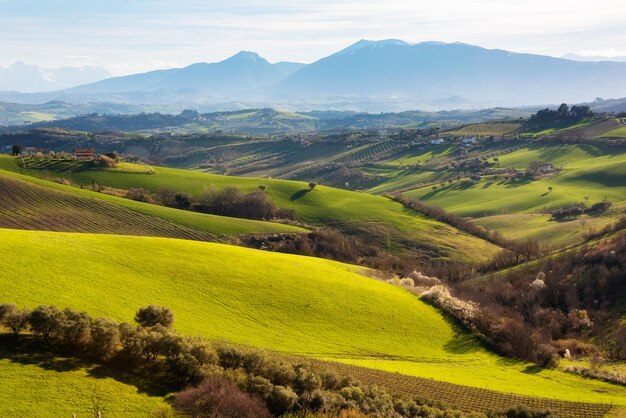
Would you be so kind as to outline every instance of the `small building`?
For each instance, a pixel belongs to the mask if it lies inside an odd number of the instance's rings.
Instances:
[[[91,160],[95,159],[96,154],[94,149],[92,148],[77,148],[73,150],[74,157],[75,159],[80,160]]]
[[[475,144],[477,141],[476,137],[467,137],[462,140],[462,142],[465,144]]]
[[[437,138],[439,139],[432,139],[431,138],[430,143],[434,145],[439,145],[444,143],[446,141],[442,138]]]
[[[25,147],[22,152],[22,155],[25,156],[33,156],[37,154],[37,148],[33,147]]]
[[[537,170],[540,174],[549,174],[554,173],[557,171],[555,167],[551,164],[545,164],[540,166],[539,166]]]

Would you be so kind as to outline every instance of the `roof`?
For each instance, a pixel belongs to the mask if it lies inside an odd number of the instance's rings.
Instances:
[[[75,150],[74,148],[74,153],[95,153],[95,149],[91,148],[76,148]]]

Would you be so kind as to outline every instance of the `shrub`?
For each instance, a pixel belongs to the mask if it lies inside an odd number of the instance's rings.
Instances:
[[[40,305],[31,312],[28,319],[30,328],[34,333],[43,337],[46,342],[47,342],[53,333],[59,333],[64,314],[55,306],[50,306]]]
[[[158,325],[165,327],[171,327],[174,321],[174,316],[172,311],[165,307],[161,307],[154,305],[149,305],[149,306],[140,308],[136,314],[134,319],[141,327],[152,327]]]
[[[4,313],[2,321],[3,325],[10,329],[12,333],[16,335],[23,329],[27,326],[30,313],[30,311],[26,309],[8,308],[8,310]]]
[[[209,377],[202,382],[198,387],[187,389],[176,395],[174,403],[174,407],[180,412],[191,417],[198,418],[229,418],[233,417],[250,418],[269,418],[272,416],[260,399],[245,393],[239,389],[231,382],[223,377],[214,375]]]
[[[105,361],[111,359],[121,348],[121,337],[118,325],[116,322],[105,318],[99,318],[94,320],[91,326],[90,331],[92,343],[92,350],[95,356],[100,359]]]
[[[125,195],[125,199],[126,198],[142,202],[152,203],[153,202],[153,198],[149,192],[142,188],[130,188]]]

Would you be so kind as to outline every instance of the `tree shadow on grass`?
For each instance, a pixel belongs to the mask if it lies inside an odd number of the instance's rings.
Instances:
[[[84,369],[90,377],[98,379],[111,378],[119,382],[136,387],[139,393],[143,393],[149,396],[163,397],[175,390],[179,390],[171,381],[171,377],[162,365],[154,364],[146,364],[135,367],[131,367],[120,362],[110,362],[106,364],[98,364],[85,360],[72,357],[69,353],[64,353],[57,348],[45,343],[39,338],[29,335],[15,335],[1,334],[0,339],[0,360],[8,360],[16,364],[37,366],[45,370],[60,372],[78,371]]]
[[[311,189],[302,189],[293,194],[290,198],[290,201],[294,201],[299,199],[303,197],[311,191]]]

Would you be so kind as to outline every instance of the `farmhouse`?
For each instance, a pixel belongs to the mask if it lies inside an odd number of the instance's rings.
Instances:
[[[95,157],[95,150],[92,148],[75,148],[73,154],[74,152],[74,158],[80,160],[93,160]]]
[[[34,147],[25,147],[22,153],[22,155],[27,156],[33,156],[37,153],[37,149]]]
[[[555,167],[551,164],[545,164],[538,167],[537,172],[541,174],[549,174],[554,173],[557,171]]]

